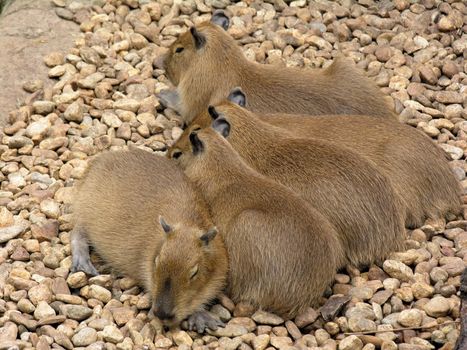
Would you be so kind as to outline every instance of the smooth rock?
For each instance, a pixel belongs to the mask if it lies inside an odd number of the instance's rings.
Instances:
[[[332,295],[327,301],[323,307],[321,307],[321,314],[323,317],[325,321],[329,321],[333,320],[336,316],[349,301],[350,301],[351,297],[349,296],[338,296]]]
[[[39,302],[43,301],[47,304],[51,303],[52,302],[53,296],[51,290],[44,284],[39,284],[39,285],[32,287],[28,292],[28,296],[30,300],[34,305],[38,306]]]
[[[405,327],[417,327],[421,325],[423,319],[423,315],[421,311],[417,309],[407,309],[409,310],[404,310],[399,314],[398,319],[398,323]]]
[[[241,336],[248,333],[248,330],[243,326],[231,324],[229,324],[225,326],[227,327],[220,327],[216,330],[208,330],[209,334],[211,334],[218,337],[227,337],[231,338],[234,337]]]
[[[68,318],[79,321],[86,319],[92,315],[92,310],[89,308],[85,306],[79,305],[61,305],[60,308],[61,312]]]
[[[77,83],[80,88],[89,89],[94,89],[101,80],[105,78],[105,74],[98,72],[91,74],[85,78],[77,81]]]
[[[262,324],[275,326],[284,323],[284,320],[280,317],[274,314],[270,313],[260,310],[256,311],[251,317],[255,322]]]
[[[181,331],[176,331],[172,333],[172,336],[175,343],[179,346],[186,345],[190,347],[192,346],[193,342],[193,341],[187,332],[183,331],[179,330]]]
[[[89,287],[89,297],[94,298],[106,303],[110,301],[112,297],[111,292],[105,288],[94,284]]]
[[[78,101],[74,101],[73,103],[68,106],[64,113],[65,120],[81,123],[83,119],[83,109],[81,105]]]
[[[48,303],[44,301],[40,301],[37,306],[34,312],[34,316],[37,320],[41,320],[48,317],[55,316],[55,310],[51,307],[50,307]]]
[[[464,154],[464,152],[461,148],[447,144],[442,144],[438,145],[454,160],[458,160],[461,159]]]
[[[0,326],[0,343],[7,341],[13,341],[16,339],[18,332],[18,327],[12,322],[7,321],[1,328]]]
[[[443,297],[439,296],[437,296],[432,299],[425,304],[423,308],[427,315],[434,317],[439,317],[446,316],[449,312],[451,307],[450,306],[449,300]]]
[[[338,349],[341,350],[360,350],[363,348],[363,344],[361,340],[356,336],[352,335],[345,338],[340,341]]]
[[[124,339],[124,337],[121,332],[118,328],[112,325],[108,325],[110,326],[105,326],[102,332],[102,336],[105,341],[116,344],[120,342]]]
[[[390,276],[405,282],[410,282],[413,278],[413,271],[406,265],[401,262],[394,260],[386,260],[383,264],[383,268],[386,273]]]
[[[270,336],[267,334],[263,334],[257,336],[253,339],[252,344],[254,350],[262,350],[266,349],[269,344]]]
[[[46,115],[52,112],[55,108],[55,103],[50,101],[35,101],[32,106],[36,114]]]
[[[88,346],[97,341],[97,333],[95,329],[89,327],[85,327],[81,329],[72,337],[72,341],[75,346],[80,347]]]

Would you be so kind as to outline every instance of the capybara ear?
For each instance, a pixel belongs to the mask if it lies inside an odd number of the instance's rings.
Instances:
[[[242,107],[245,107],[246,105],[246,96],[242,89],[240,87],[236,87],[232,89],[227,98],[230,101]]]
[[[197,132],[191,132],[189,136],[190,142],[192,145],[192,151],[195,155],[200,153],[203,152],[204,148],[204,146],[201,140],[199,139],[198,134]]]
[[[195,27],[191,27],[190,30],[191,33],[194,41],[195,48],[198,49],[202,48],[205,44],[206,43],[206,39],[204,35],[198,31],[197,31]]]
[[[161,226],[166,234],[170,233],[172,231],[172,227],[166,222],[162,216],[159,216],[159,221]]]
[[[227,30],[230,24],[230,20],[226,15],[224,11],[220,10],[216,10],[213,14],[211,18],[211,23],[215,24],[221,27],[225,30]]]
[[[208,105],[208,112],[212,119],[212,120],[216,120],[219,116],[219,114],[215,108],[215,107],[210,105],[209,107]]]
[[[214,130],[215,130],[225,138],[226,138],[229,136],[230,132],[230,125],[228,121],[225,118],[221,117],[213,121],[211,125]]]
[[[218,232],[216,227],[214,227],[210,229],[200,237],[200,240],[206,245],[207,245],[214,239]]]

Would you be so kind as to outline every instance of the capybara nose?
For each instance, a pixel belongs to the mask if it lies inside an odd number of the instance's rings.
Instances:
[[[154,59],[153,64],[154,68],[159,69],[165,69],[165,65],[164,65],[166,57],[166,54],[161,54],[156,58]]]

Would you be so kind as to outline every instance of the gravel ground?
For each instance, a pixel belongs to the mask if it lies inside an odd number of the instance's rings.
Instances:
[[[33,75],[23,86],[30,94],[23,107],[10,113],[10,123],[0,133],[0,244],[0,349],[165,349],[169,348],[226,349],[402,349],[452,349],[459,334],[460,299],[458,295],[461,274],[467,262],[467,221],[430,220],[422,227],[409,232],[407,251],[393,254],[382,266],[373,266],[368,270],[349,269],[337,275],[325,305],[319,310],[310,309],[292,321],[241,304],[235,305],[224,295],[211,310],[228,324],[226,328],[200,335],[182,330],[164,332],[157,320],[148,320],[149,298],[131,279],[105,274],[88,279],[82,272],[70,274],[70,195],[74,181],[82,176],[89,157],[107,149],[120,149],[132,144],[159,153],[181,134],[180,118],[170,109],[163,110],[154,94],[169,86],[163,70],[153,69],[153,62],[178,35],[191,25],[208,19],[214,9],[225,8],[232,17],[230,33],[242,45],[247,58],[264,63],[293,66],[326,67],[340,51],[354,59],[393,100],[401,121],[422,130],[445,150],[463,187],[467,188],[465,156],[467,149],[467,62],[467,7],[461,1],[409,0],[382,1],[364,0],[321,1],[310,4],[303,0],[294,1],[287,5],[281,0],[264,2],[248,0],[234,4],[224,0],[162,0],[157,3],[140,0],[109,0],[105,6],[83,7],[82,3],[54,0],[58,16],[77,22],[83,32],[69,52],[53,52],[43,58],[57,84],[48,89]]]
[[[42,56],[54,50],[63,50],[73,47],[74,40],[79,36],[79,27],[76,23],[59,18],[55,13],[55,9],[49,0],[7,0],[8,5],[0,15],[0,66],[0,92],[0,128],[7,124],[8,114],[11,110],[18,107],[21,102],[28,98],[28,92],[22,91],[22,83],[32,77],[36,79],[44,79],[44,85],[51,86],[55,83],[47,78],[48,67],[44,65]],[[35,18],[40,18],[40,21],[34,21]]]

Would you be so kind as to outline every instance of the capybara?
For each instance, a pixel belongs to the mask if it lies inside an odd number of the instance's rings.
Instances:
[[[71,237],[73,262],[73,271],[82,270],[91,274],[97,273],[89,259],[88,241],[104,261],[117,271],[134,279],[151,294],[153,301],[152,312],[169,326],[175,325],[187,317],[190,327],[203,331],[205,326],[215,329],[220,323],[202,308],[224,289],[228,265],[227,254],[221,238],[213,224],[204,201],[179,168],[166,158],[136,149],[130,151],[108,152],[98,156],[91,163],[84,178],[78,184],[73,204],[75,226]]]
[[[315,209],[287,188],[261,175],[248,166],[226,140],[212,129],[209,128],[190,134],[190,146],[183,150],[180,165],[189,179],[199,188],[210,208],[212,217],[222,236],[229,255],[228,293],[235,303],[243,301],[290,318],[310,305],[317,305],[323,292],[332,281],[337,268],[344,259],[341,246],[334,227]]]
[[[213,125],[251,167],[266,176],[290,188],[315,207],[336,227],[347,257],[347,263],[357,266],[364,265],[383,260],[390,252],[401,249],[405,235],[403,218],[405,214],[401,200],[396,194],[388,178],[379,171],[373,162],[353,152],[348,148],[323,140],[298,138],[280,128],[260,120],[254,113],[231,102],[227,101],[215,107],[209,107],[208,112],[214,120]],[[176,159],[182,157],[185,149],[190,147],[189,138],[190,131],[199,128],[194,122],[168,152],[168,157]]]
[[[340,56],[326,69],[307,69],[280,67],[276,65],[255,63],[248,60],[236,42],[225,30],[229,25],[229,19],[220,11],[215,11],[211,21],[192,28],[178,38],[170,47],[162,64],[170,81],[176,86],[176,90],[166,90],[161,92],[160,97],[163,103],[177,110],[188,124],[210,105],[214,105],[222,101],[234,87],[240,86],[248,96],[248,108],[256,112],[274,113],[275,112],[313,115],[328,114],[359,114],[385,118],[395,118],[394,112],[385,99],[384,95],[374,82],[364,75],[351,60]]]

